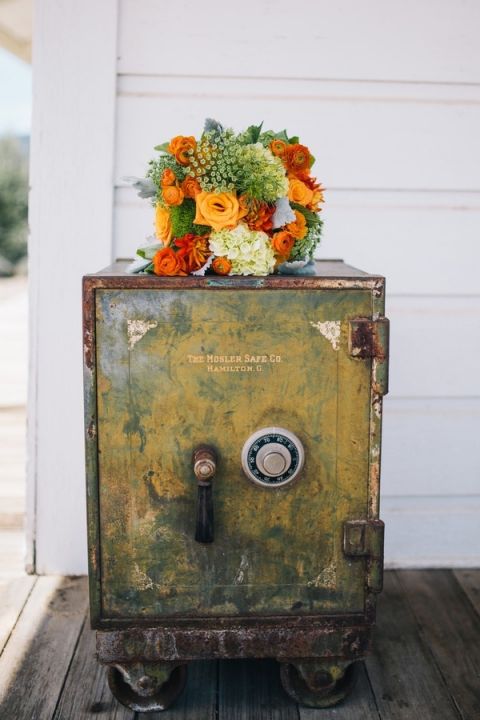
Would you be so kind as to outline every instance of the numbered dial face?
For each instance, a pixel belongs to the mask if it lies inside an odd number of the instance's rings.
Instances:
[[[291,432],[283,428],[270,427],[259,430],[248,438],[242,450],[242,466],[247,477],[255,483],[264,487],[277,487],[285,485],[293,481],[298,475],[303,467],[304,457],[304,448],[298,437]]]

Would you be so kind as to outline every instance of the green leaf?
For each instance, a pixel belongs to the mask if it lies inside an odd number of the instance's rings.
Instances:
[[[151,243],[144,245],[137,249],[137,255],[145,259],[152,259],[156,252],[162,248],[164,244],[157,242],[159,243]]]
[[[258,126],[252,125],[247,128],[244,134],[245,139],[247,144],[253,144],[258,142],[263,124],[263,120]]]
[[[165,143],[158,145],[154,147],[154,150],[161,152],[167,153],[168,151],[169,142],[165,142]]]
[[[289,142],[287,134],[286,129],[283,130],[277,133],[275,133],[274,137],[275,139],[279,139],[287,143]]]
[[[299,136],[293,136],[289,138],[288,139],[288,143],[291,144],[298,144],[299,142]]]
[[[315,157],[310,153],[309,167],[312,167],[315,162]]]

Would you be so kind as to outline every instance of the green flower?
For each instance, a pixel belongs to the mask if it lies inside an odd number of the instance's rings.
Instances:
[[[237,156],[238,168],[237,172],[238,178],[237,186],[241,192],[246,194],[255,199],[269,203],[273,203],[279,198],[285,196],[288,191],[288,181],[282,161],[273,155],[269,149],[264,147],[261,143],[241,146]]]

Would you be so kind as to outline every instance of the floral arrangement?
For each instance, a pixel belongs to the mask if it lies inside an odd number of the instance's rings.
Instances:
[[[160,154],[150,161],[146,179],[129,178],[141,197],[151,199],[155,209],[155,238],[137,250],[137,259],[130,268],[130,272],[145,272],[165,276],[213,273],[220,275],[266,275],[276,272],[312,274],[314,250],[320,240],[322,224],[319,214],[323,200],[322,187],[311,174],[314,158],[307,147],[301,144],[298,137],[288,137],[286,132],[262,131],[262,126],[251,126],[239,134],[209,119],[199,140],[192,136],[178,136],[154,149]]]

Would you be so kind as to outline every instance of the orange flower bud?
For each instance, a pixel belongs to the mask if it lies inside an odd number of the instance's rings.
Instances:
[[[184,276],[188,275],[184,259],[179,255],[169,246],[158,251],[153,257],[154,273],[160,276],[175,276],[180,275]]]
[[[169,186],[174,184],[176,180],[176,177],[174,173],[170,168],[166,168],[163,172],[161,180],[161,185],[162,187]]]
[[[171,185],[163,188],[162,192],[165,203],[170,206],[176,206],[181,205],[184,199],[184,193],[180,188],[175,185]]]
[[[170,142],[167,149],[170,153],[174,155],[178,163],[185,166],[189,164],[189,156],[188,151],[191,149],[195,149],[196,145],[196,139],[192,136],[175,136]]]
[[[280,139],[275,139],[270,143],[269,148],[273,155],[283,159],[286,153],[288,146],[286,142]]]
[[[213,271],[217,274],[222,275],[228,275],[232,268],[232,264],[230,260],[226,257],[217,257],[213,260],[212,267]]]
[[[294,209],[296,220],[286,225],[285,228],[295,239],[302,239],[306,236],[307,232],[307,226],[305,216],[300,212]]]
[[[286,260],[289,256],[293,247],[295,240],[289,232],[285,231],[281,231],[274,234],[272,238],[272,244],[274,251],[276,255],[279,255]]]
[[[201,192],[201,188],[197,180],[193,177],[187,176],[181,185],[181,188],[184,193],[185,197],[193,199]]]

